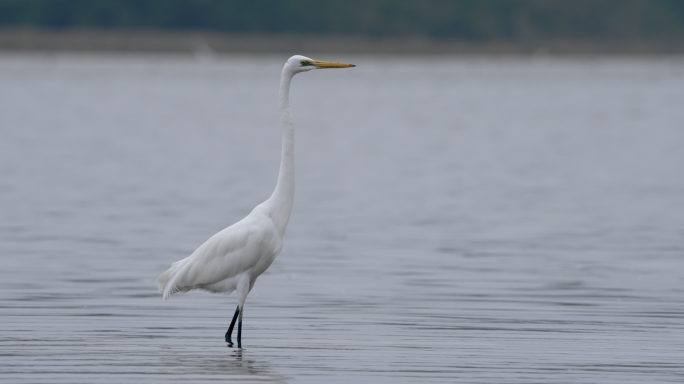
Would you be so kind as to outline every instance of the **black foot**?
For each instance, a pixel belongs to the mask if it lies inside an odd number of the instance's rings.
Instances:
[[[242,325],[242,312],[241,310],[239,317],[238,323],[238,327],[237,340],[238,348],[241,348],[241,343]]]
[[[235,312],[228,330],[227,331],[225,335],[225,341],[231,345],[232,347],[232,342],[231,338],[234,326],[238,317],[240,311],[239,310],[239,306],[238,306]]]

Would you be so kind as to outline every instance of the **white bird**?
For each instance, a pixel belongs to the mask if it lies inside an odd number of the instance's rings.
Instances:
[[[287,60],[282,71],[278,103],[282,128],[282,148],[280,169],[277,184],[273,193],[269,199],[255,207],[248,216],[211,237],[188,257],[175,263],[157,279],[156,283],[165,300],[175,293],[199,289],[215,293],[231,293],[237,289],[238,305],[225,337],[225,341],[232,344],[231,337],[236,320],[239,316],[237,343],[241,347],[242,324],[244,303],[256,280],[272,263],[283,247],[283,239],[293,206],[295,187],[294,138],[294,125],[289,106],[289,89],[292,78],[298,73],[314,69],[355,67],[351,64],[312,60],[307,57],[296,55]]]

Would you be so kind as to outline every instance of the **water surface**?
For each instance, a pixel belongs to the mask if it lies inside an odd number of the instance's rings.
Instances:
[[[228,347],[222,339],[235,307],[235,297],[193,292],[162,301],[153,281],[174,261],[184,258],[212,234],[240,219],[271,194],[277,177],[280,141],[276,101],[280,71],[286,56],[234,56],[210,58],[167,56],[0,55],[0,349],[0,380],[16,383],[176,382],[377,383],[629,383],[684,381],[684,67],[683,58],[576,58],[320,57],[359,65],[355,69],[305,73],[294,78],[291,102],[297,128],[297,197],[283,252],[256,284],[245,306],[244,350]]]

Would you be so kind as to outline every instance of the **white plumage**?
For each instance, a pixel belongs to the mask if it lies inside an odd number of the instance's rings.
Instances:
[[[256,280],[272,263],[282,249],[285,230],[290,216],[294,199],[295,176],[294,159],[294,126],[289,107],[289,87],[293,76],[297,73],[319,68],[345,68],[355,66],[350,64],[318,61],[302,56],[296,55],[287,60],[282,72],[279,96],[279,108],[282,127],[282,147],[280,171],[276,188],[268,200],[254,208],[248,216],[211,237],[188,257],[175,263],[157,279],[156,283],[165,300],[175,293],[199,289],[215,293],[230,293],[237,290],[238,306],[225,338],[227,342],[231,342],[231,335],[235,322],[239,314],[238,333],[238,347],[241,347],[242,316],[244,303]]]
[[[190,256],[173,264],[171,268],[159,277],[157,284],[165,299],[176,292],[185,292],[195,289],[200,289],[215,293],[229,293],[237,289],[237,284],[240,279],[248,279],[250,290],[258,276],[268,268],[282,248],[283,239],[276,229],[273,221],[260,205],[252,211],[249,216],[214,235],[203,244]]]

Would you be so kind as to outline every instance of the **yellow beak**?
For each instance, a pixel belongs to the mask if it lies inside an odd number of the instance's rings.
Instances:
[[[320,69],[337,68],[346,68],[355,67],[355,65],[351,64],[335,62],[331,62],[323,61],[312,60],[313,65],[318,68]]]

